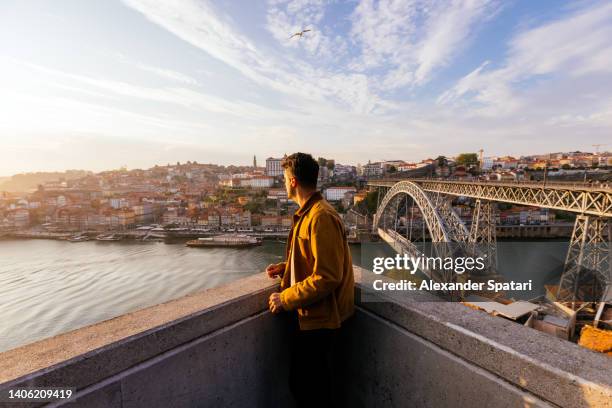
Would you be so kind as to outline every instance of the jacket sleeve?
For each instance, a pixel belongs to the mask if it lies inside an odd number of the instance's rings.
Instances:
[[[282,291],[280,297],[285,310],[292,310],[309,305],[327,296],[341,283],[344,258],[344,235],[338,221],[332,214],[322,213],[313,219],[310,241],[311,250],[314,258],[313,273],[302,281]]]

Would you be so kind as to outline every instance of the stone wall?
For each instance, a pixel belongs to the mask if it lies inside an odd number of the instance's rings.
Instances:
[[[0,354],[0,390],[20,386],[71,386],[77,388],[76,400],[63,405],[69,407],[243,407],[292,407],[287,381],[289,354],[286,315],[271,315],[267,310],[267,298],[278,286],[263,273],[239,281],[135,312],[15,349]],[[351,407],[386,407],[531,406],[604,407],[612,401],[612,364],[610,358],[581,348],[576,345],[505,320],[472,310],[460,304],[426,301],[371,293],[357,271],[356,313],[343,328],[339,338],[336,374],[342,402]],[[18,406],[39,406],[43,404],[24,404]]]

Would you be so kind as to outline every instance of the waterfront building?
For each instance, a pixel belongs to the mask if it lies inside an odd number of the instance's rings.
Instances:
[[[16,209],[10,210],[6,213],[5,217],[6,223],[8,227],[21,228],[27,228],[30,224],[30,215],[28,210],[20,208]]]

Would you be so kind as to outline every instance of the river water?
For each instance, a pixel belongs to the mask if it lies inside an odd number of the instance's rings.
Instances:
[[[268,264],[283,261],[285,243],[265,241],[262,246],[247,249],[211,248],[190,248],[179,242],[172,244],[160,242],[106,242],[92,241],[76,243],[48,240],[0,240],[0,352],[9,349],[186,295],[204,289],[213,287],[263,271]],[[532,297],[543,293],[543,283],[557,283],[567,246],[566,242],[522,242],[510,245],[499,244],[498,260],[500,272],[510,279],[524,280],[534,278],[535,291],[523,297]],[[354,264],[367,264],[364,247],[351,246]],[[378,247],[373,252],[383,254],[382,248]]]
[[[49,240],[0,240],[0,351],[5,350],[163,302],[263,271],[268,264],[281,262],[285,244],[278,242],[264,242],[263,246],[247,249],[211,248],[188,248],[183,243],[169,244],[158,242],[106,242],[92,241],[75,243]]]

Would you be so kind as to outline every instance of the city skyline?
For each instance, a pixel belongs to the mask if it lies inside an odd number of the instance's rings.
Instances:
[[[205,161],[194,159],[189,159],[182,161],[171,161],[163,163],[155,163],[141,167],[130,167],[124,164],[116,167],[106,167],[98,169],[78,168],[69,168],[54,170],[41,170],[8,174],[0,174],[0,182],[13,176],[21,174],[47,173],[86,172],[90,172],[95,174],[104,172],[124,170],[130,171],[135,170],[148,170],[157,167],[161,167],[192,164],[207,165],[230,167],[231,166],[245,168],[253,167],[252,156],[251,163],[220,163],[212,161]],[[339,162],[333,157],[322,155],[312,155],[316,158],[324,158],[328,160],[332,160],[337,164],[357,167],[370,163],[377,163],[392,162],[398,160],[408,163],[421,163],[441,157],[448,159],[453,159],[462,154],[479,154],[477,150],[461,152],[451,155],[437,154],[412,161],[405,160],[400,157],[393,157],[376,160],[369,159],[364,162]],[[517,156],[502,153],[498,154],[484,154],[485,159],[498,158],[513,157],[518,160],[522,157],[535,157],[579,152],[597,157],[604,156],[610,156],[610,151],[604,151],[596,152],[592,149],[588,150],[575,149],[567,152],[538,152]],[[257,158],[257,169],[266,169],[266,159],[271,158],[282,158],[282,154],[268,155],[261,158]]]
[[[587,0],[566,5],[550,1],[526,4],[490,1],[450,2],[339,2],[305,1],[234,2],[224,5],[184,0],[175,2],[127,0],[122,2],[86,3],[71,1],[60,3],[5,2],[0,8],[0,87],[0,135],[2,146],[1,177],[32,171],[61,171],[73,168],[98,171],[121,167],[148,168],[161,163],[192,160],[222,164],[249,165],[255,153],[262,161],[273,152],[305,151],[351,165],[386,159],[418,160],[440,154],[452,155],[483,148],[486,155],[520,155],[572,150],[594,151],[593,145],[608,142],[612,125],[612,50],[607,39],[612,38],[612,4]],[[289,39],[291,33],[310,28],[302,37]]]

